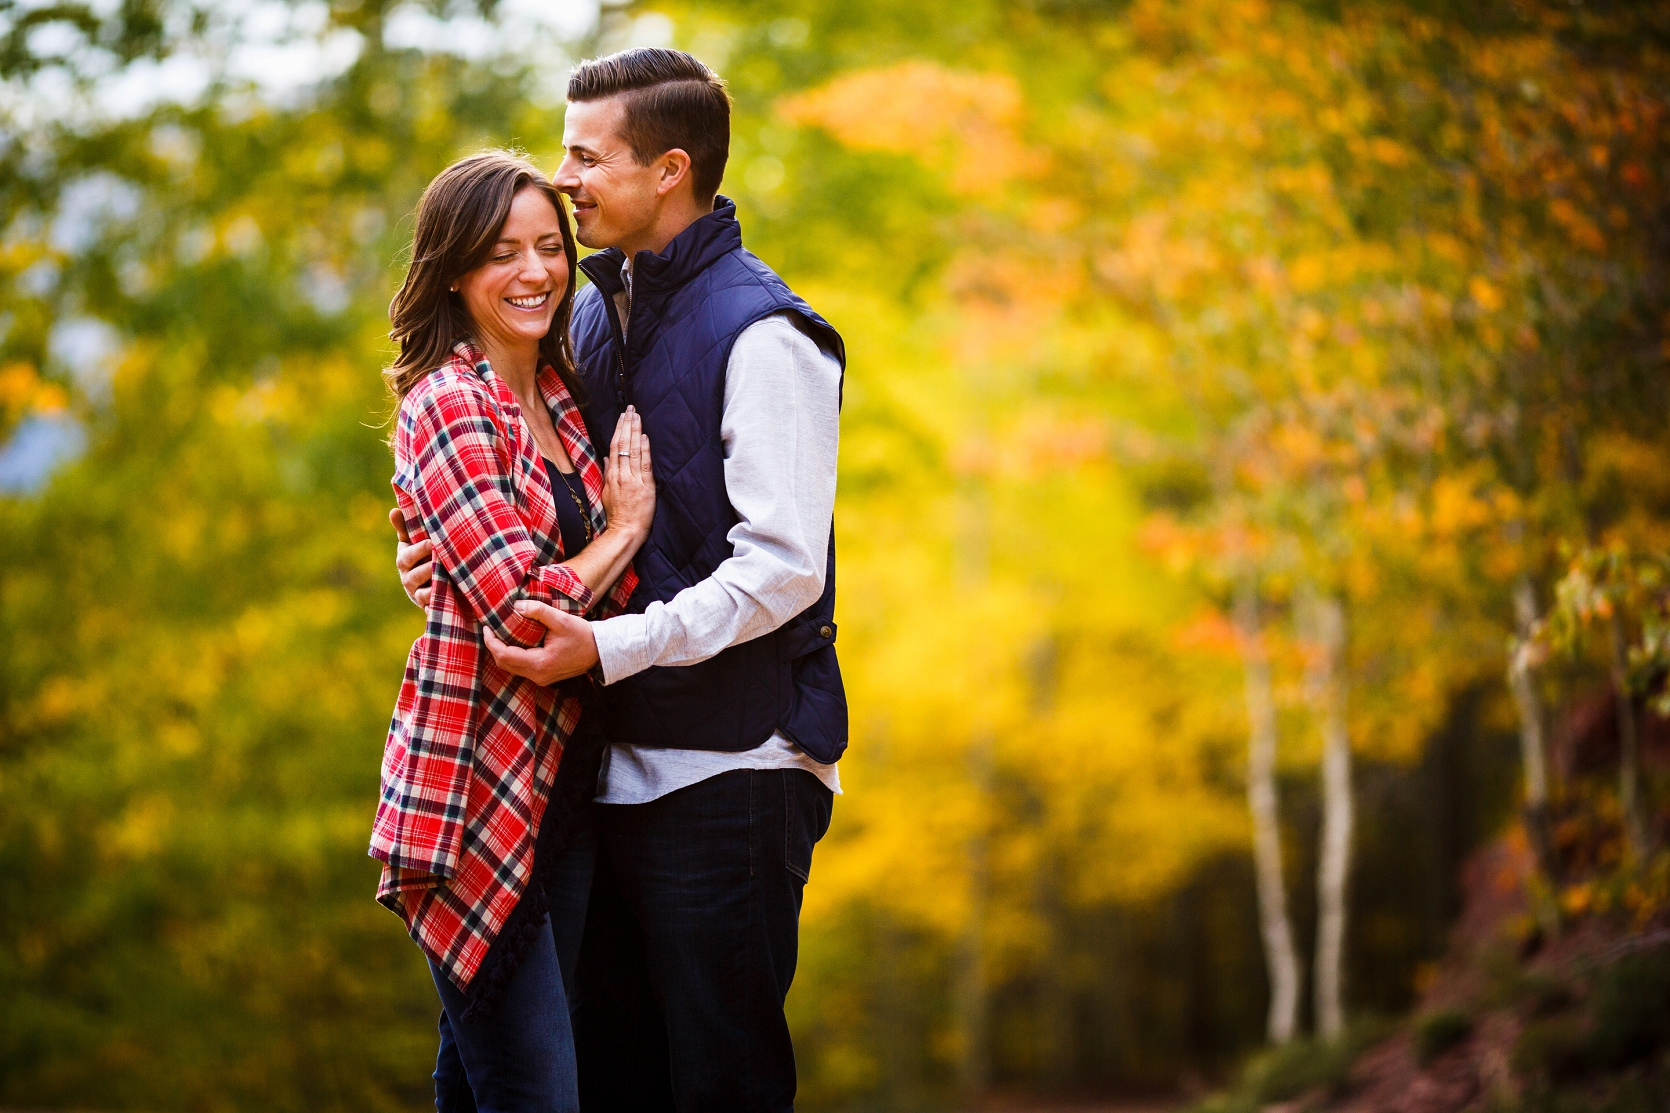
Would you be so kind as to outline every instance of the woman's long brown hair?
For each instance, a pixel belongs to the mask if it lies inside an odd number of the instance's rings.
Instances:
[[[523,189],[534,188],[549,199],[559,217],[569,277],[548,331],[539,344],[541,360],[553,366],[576,401],[584,401],[573,358],[569,332],[577,274],[577,247],[563,197],[529,160],[511,151],[493,149],[454,162],[431,181],[418,204],[410,268],[390,307],[391,337],[398,346],[398,355],[383,377],[397,399],[401,399],[430,372],[450,361],[454,344],[472,336],[474,325],[460,295],[449,289],[456,280],[485,263],[510,212],[513,199]]]

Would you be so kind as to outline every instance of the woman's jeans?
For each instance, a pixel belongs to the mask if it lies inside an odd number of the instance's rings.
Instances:
[[[597,830],[589,814],[555,864],[545,888],[550,931],[540,934],[492,1005],[466,1022],[456,1022],[469,1003],[445,974],[431,962],[432,974],[444,1008],[439,1022],[440,1046],[435,1073],[436,1108],[441,1113],[574,1113],[580,1109],[574,1044],[569,1010],[575,965],[585,924],[597,848]]]

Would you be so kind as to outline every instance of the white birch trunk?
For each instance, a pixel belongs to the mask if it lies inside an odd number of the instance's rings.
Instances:
[[[1254,856],[1261,932],[1271,992],[1266,1034],[1271,1043],[1284,1044],[1295,1035],[1298,999],[1298,965],[1285,898],[1275,777],[1277,730],[1270,666],[1264,640],[1255,587],[1247,582],[1238,593],[1235,614],[1244,669],[1244,694],[1249,720],[1248,801],[1253,827]]]
[[[1553,881],[1555,873],[1551,841],[1547,762],[1542,712],[1532,673],[1531,650],[1537,612],[1534,587],[1528,574],[1521,571],[1515,581],[1513,591],[1516,635],[1511,647],[1508,674],[1519,722],[1520,749],[1525,787],[1524,822],[1539,872],[1546,881]],[[1558,932],[1558,912],[1547,900],[1538,900],[1538,917],[1547,932]]]
[[[1545,809],[1547,805],[1547,771],[1541,706],[1532,680],[1530,658],[1530,641],[1536,618],[1536,608],[1534,588],[1528,575],[1522,572],[1516,579],[1513,592],[1516,635],[1510,662],[1510,682],[1519,718],[1521,753],[1526,790],[1527,809]]]
[[[1313,687],[1321,713],[1323,744],[1322,771],[1323,818],[1317,882],[1318,926],[1314,976],[1315,1012],[1318,1034],[1332,1042],[1344,1033],[1343,969],[1348,887],[1353,838],[1354,798],[1351,780],[1352,758],[1346,718],[1346,684],[1344,672],[1345,628],[1343,609],[1337,597],[1327,596],[1315,600],[1311,608],[1318,653],[1313,669]]]

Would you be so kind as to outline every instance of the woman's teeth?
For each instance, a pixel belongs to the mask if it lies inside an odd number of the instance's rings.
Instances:
[[[534,296],[506,298],[512,305],[526,309],[536,309],[542,307],[546,300],[548,295],[543,294]]]

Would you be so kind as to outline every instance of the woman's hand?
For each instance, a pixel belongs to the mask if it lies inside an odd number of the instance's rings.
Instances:
[[[619,419],[609,447],[609,457],[604,469],[603,504],[609,531],[621,530],[640,542],[647,535],[654,514],[655,488],[649,440],[642,432],[641,418],[633,406],[629,406]]]
[[[398,538],[396,563],[402,586],[409,599],[421,609],[427,609],[432,595],[431,583],[433,571],[432,557],[433,545],[427,538],[412,545],[400,511],[397,507],[390,510],[390,519]]]
[[[578,576],[594,594],[594,604],[602,601],[631,563],[648,535],[655,508],[655,485],[648,438],[643,435],[641,417],[632,406],[618,420],[603,466],[602,506],[608,521],[605,530],[563,564]],[[539,669],[518,674],[541,679],[558,674]],[[569,671],[559,671],[563,678],[577,673]],[[569,622],[570,631],[579,629]],[[553,631],[559,628],[545,622]],[[596,660],[594,646],[591,661]],[[576,669],[582,672],[589,664]]]

